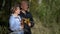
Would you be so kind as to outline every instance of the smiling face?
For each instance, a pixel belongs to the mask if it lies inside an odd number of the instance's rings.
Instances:
[[[28,3],[26,1],[22,1],[21,4],[21,8],[24,10],[28,10]]]
[[[17,7],[14,13],[19,14],[20,14],[20,9],[21,8]]]

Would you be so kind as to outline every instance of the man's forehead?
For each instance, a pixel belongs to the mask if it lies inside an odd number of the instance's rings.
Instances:
[[[22,1],[21,4],[28,4],[27,1]]]

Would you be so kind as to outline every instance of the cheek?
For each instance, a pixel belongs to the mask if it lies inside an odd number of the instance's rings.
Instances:
[[[25,9],[29,8],[27,7],[29,6],[24,6]]]
[[[20,12],[20,10],[18,10],[15,12],[19,14]]]
[[[20,13],[20,10],[16,11],[19,13]]]

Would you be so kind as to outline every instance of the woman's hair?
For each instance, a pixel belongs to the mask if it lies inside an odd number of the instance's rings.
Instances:
[[[18,6],[19,8],[19,4],[15,4],[11,9],[11,13],[14,13],[17,9]]]

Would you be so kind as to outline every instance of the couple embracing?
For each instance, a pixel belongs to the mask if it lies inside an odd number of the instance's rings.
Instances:
[[[28,4],[27,1],[22,1],[19,7],[19,5],[14,5],[11,9],[11,13],[12,11],[9,21],[10,28],[12,32],[12,33],[9,34],[31,34],[31,27],[35,26],[34,25],[34,21],[31,14],[28,10],[29,6],[28,8]]]

